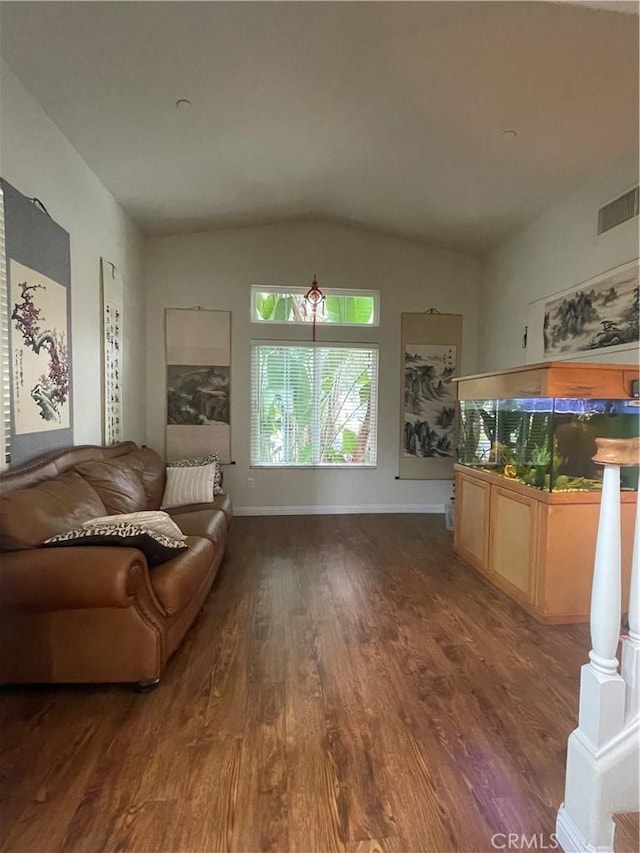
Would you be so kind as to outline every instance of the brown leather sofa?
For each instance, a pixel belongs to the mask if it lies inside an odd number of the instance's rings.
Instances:
[[[133,682],[146,687],[158,682],[169,657],[177,649],[205,600],[223,557],[231,516],[231,503],[227,495],[217,495],[213,503],[179,507],[168,511],[187,538],[187,550],[150,570],[143,552],[135,548],[101,546],[39,548],[46,538],[71,530],[92,517],[160,508],[165,484],[165,463],[155,451],[126,442],[109,447],[83,446],[50,453],[0,476],[0,683],[93,682]]]

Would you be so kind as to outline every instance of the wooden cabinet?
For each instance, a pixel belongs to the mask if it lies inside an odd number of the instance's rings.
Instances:
[[[628,399],[631,395],[631,381],[638,378],[638,369],[632,365],[614,364],[559,362],[549,362],[541,364],[526,365],[501,371],[458,378],[454,379],[459,400],[527,398],[547,397],[551,398],[598,399]]]
[[[631,364],[548,362],[456,379],[459,422],[458,452],[460,463],[456,464],[456,514],[454,532],[454,551],[540,620],[557,623],[588,621],[600,505],[601,472],[593,462],[597,438],[626,438],[637,436],[640,429],[637,402],[632,400],[633,380],[638,379],[638,368]],[[627,467],[621,501],[623,596],[628,594],[635,517],[637,472]]]
[[[491,493],[491,507],[488,548],[489,552],[489,571],[496,575],[495,582],[517,600],[526,603],[535,604],[535,571],[536,567],[539,535],[538,525],[539,503],[532,497],[513,492],[507,488],[495,485],[490,487]]]
[[[463,558],[477,569],[486,570],[488,561],[488,542],[487,527],[489,523],[489,512],[490,486],[485,482],[476,478],[462,477],[456,484],[456,517],[454,529],[454,537],[457,551]]]
[[[591,588],[601,495],[592,493],[547,493],[506,479],[495,474],[456,464],[456,513],[454,533],[454,549],[457,554],[541,621],[552,623],[588,622],[589,618]],[[623,609],[627,608],[637,493],[625,492],[621,496],[623,595]]]

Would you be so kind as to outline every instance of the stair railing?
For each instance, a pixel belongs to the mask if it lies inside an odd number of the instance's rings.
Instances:
[[[640,682],[639,561],[639,516],[637,502],[630,593],[628,636],[623,636],[621,673],[616,655],[620,640],[622,587],[620,504],[620,467],[638,465],[640,458],[640,439],[599,439],[594,461],[604,466],[603,483],[594,568],[590,616],[591,648],[588,663],[581,668],[579,717],[578,728],[569,736],[564,803],[558,812],[557,837],[564,851],[613,850],[614,812],[626,810],[637,798],[637,738]],[[622,771],[616,776],[616,762]]]

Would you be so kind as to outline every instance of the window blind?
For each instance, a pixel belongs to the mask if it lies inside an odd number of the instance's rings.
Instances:
[[[375,466],[377,451],[378,349],[373,346],[286,345],[271,343],[253,343],[252,348],[251,467],[297,466]]]

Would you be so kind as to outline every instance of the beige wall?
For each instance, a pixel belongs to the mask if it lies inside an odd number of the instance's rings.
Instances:
[[[571,287],[638,257],[638,221],[637,217],[600,236],[596,234],[597,212],[600,207],[638,183],[638,159],[636,155],[612,170],[593,179],[549,209],[531,224],[503,243],[484,259],[478,367],[480,371],[498,370],[531,362],[522,346],[522,337],[530,316],[529,303]],[[606,360],[624,362],[638,361],[637,349],[632,352],[609,354],[601,352],[589,361]],[[529,335],[541,334],[541,328],[529,328]]]
[[[76,444],[101,443],[100,257],[104,256],[121,269],[124,279],[125,319],[125,392],[124,409],[125,437],[138,441],[144,441],[145,417],[144,370],[145,361],[144,296],[142,277],[142,235],[67,140],[3,62],[1,66],[0,137],[0,171],[3,177],[21,192],[30,197],[37,196],[45,205],[50,214],[70,235],[71,259],[72,345],[74,440]]]
[[[233,455],[238,465],[227,469],[227,483],[239,508],[379,507],[405,509],[441,506],[451,493],[449,482],[397,481],[400,378],[400,312],[430,309],[464,314],[464,373],[506,368],[528,361],[521,343],[530,303],[638,257],[637,218],[598,238],[595,233],[597,208],[637,182],[637,157],[584,185],[486,256],[482,262],[469,256],[331,223],[283,224],[145,240],[121,208],[6,65],[2,62],[0,174],[26,195],[39,197],[71,238],[75,442],[101,442],[99,257],[106,256],[120,267],[125,278],[125,436],[163,450],[165,403],[164,346],[164,307],[205,306],[233,311]],[[249,285],[254,284],[307,285],[316,272],[323,287],[379,288],[382,302],[381,327],[368,336],[380,343],[380,401],[377,469],[373,471],[250,471],[248,461],[249,431],[249,340],[256,335],[249,322]],[[634,361],[637,352],[616,356],[616,360]],[[255,489],[246,487],[249,475],[255,479]]]
[[[147,442],[162,452],[164,447],[165,394],[164,308],[201,306],[232,311],[232,455],[238,464],[226,468],[226,482],[238,510],[252,511],[286,507],[293,511],[335,507],[352,508],[394,507],[400,510],[439,508],[451,496],[451,481],[397,481],[400,392],[400,312],[421,311],[434,307],[443,312],[464,313],[463,371],[472,372],[476,367],[479,262],[468,256],[329,223],[307,223],[232,229],[186,236],[149,239],[145,246],[145,275],[147,290]],[[315,272],[321,286],[378,289],[381,293],[381,326],[377,331],[367,330],[365,339],[380,342],[380,395],[377,470],[250,470],[249,465],[249,343],[251,336],[249,289],[251,284],[309,285]],[[255,488],[248,489],[248,477],[255,479]],[[263,325],[258,336],[267,336]]]

